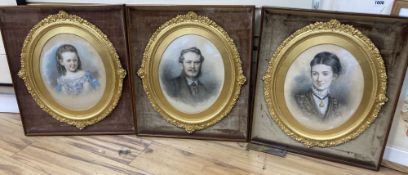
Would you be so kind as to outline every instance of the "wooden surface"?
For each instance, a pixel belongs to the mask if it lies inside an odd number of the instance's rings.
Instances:
[[[381,164],[382,165],[386,167],[388,167],[395,170],[406,173],[408,174],[408,167],[397,163],[386,160],[383,160]]]
[[[109,135],[87,136],[24,136],[19,114],[0,113],[0,174],[57,174],[61,175],[88,174],[178,174],[209,174],[213,175],[240,174],[267,174],[304,175],[311,174],[315,175],[324,174],[356,175],[373,174],[381,174],[396,175],[402,173],[383,167],[377,172],[294,154],[289,154],[284,158],[253,151],[246,150],[246,143],[179,139],[140,137],[133,135]]]

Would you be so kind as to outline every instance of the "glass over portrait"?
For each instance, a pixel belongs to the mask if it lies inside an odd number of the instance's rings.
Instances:
[[[106,80],[106,73],[101,58],[94,48],[84,39],[72,34],[59,34],[50,39],[45,45],[43,49],[40,57],[41,71],[41,75],[52,97],[59,103],[65,107],[72,110],[79,111],[88,109],[98,103],[102,96],[105,88]]]
[[[210,107],[219,96],[224,79],[224,66],[222,56],[216,47],[207,39],[198,35],[184,35],[171,42],[163,54],[159,68],[160,84],[167,100],[177,109],[186,113],[198,113]]]
[[[285,99],[288,107],[294,118],[307,127],[316,130],[324,130],[336,128],[349,119],[357,109],[362,99],[364,87],[364,80],[362,70],[357,60],[350,52],[343,48],[335,45],[328,44],[324,44],[309,48],[303,52],[298,56],[290,67],[287,74],[285,82]]]

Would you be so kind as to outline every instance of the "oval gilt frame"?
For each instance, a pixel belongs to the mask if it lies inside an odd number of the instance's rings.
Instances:
[[[381,108],[387,100],[386,94],[387,77],[384,64],[381,56],[378,50],[369,38],[368,38],[352,26],[343,24],[336,20],[332,20],[328,22],[317,22],[300,29],[284,40],[274,53],[269,63],[268,68],[263,77],[264,83],[264,95],[272,118],[287,135],[309,147],[317,146],[320,147],[327,147],[334,146],[345,143],[357,137],[366,130],[369,126],[376,118]],[[344,48],[353,54],[356,58],[362,69],[364,80],[364,91],[362,97],[362,102],[358,105],[357,109],[346,122],[334,128],[325,130],[319,130],[307,128],[294,118],[293,114],[289,111],[287,102],[285,102],[284,89],[285,79],[291,64],[294,62],[298,55],[307,49],[322,44],[332,44]]]
[[[94,25],[78,16],[69,14],[61,10],[58,14],[48,16],[38,23],[31,29],[24,42],[21,54],[21,68],[18,75],[24,81],[28,91],[40,108],[59,121],[72,125],[80,129],[98,122],[105,118],[116,106],[121,96],[122,90],[123,80],[126,75],[126,71],[122,68],[118,54],[106,35]],[[40,55],[45,44],[50,39],[59,34],[70,34],[78,36],[82,38],[94,46],[97,52],[100,56],[104,67],[106,71],[106,84],[104,93],[99,101],[94,105],[88,109],[84,110],[75,110],[69,109],[56,102],[49,93],[41,77],[40,68]]]
[[[184,129],[189,133],[206,128],[216,123],[225,117],[231,110],[239,97],[241,86],[245,83],[246,79],[242,70],[240,57],[236,47],[233,41],[225,31],[213,21],[207,17],[198,15],[193,12],[188,12],[187,14],[178,16],[166,22],[155,31],[147,45],[144,53],[141,67],[138,72],[138,76],[142,79],[144,89],[150,102],[155,110],[166,120],[170,123],[176,126]],[[198,35],[205,38],[214,44],[216,48],[220,51],[224,64],[224,74],[225,76],[223,85],[221,89],[221,93],[212,105],[203,111],[191,114],[185,113],[172,106],[163,93],[160,86],[158,69],[162,55],[169,43],[179,37],[189,35]]]

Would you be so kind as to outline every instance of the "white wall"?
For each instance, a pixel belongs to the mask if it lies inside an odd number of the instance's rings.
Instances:
[[[0,35],[0,84],[11,84],[12,82],[9,69],[7,62],[7,59],[1,34]],[[0,0],[0,6],[11,6],[16,5],[16,1],[14,0]],[[1,29],[0,31],[1,33]]]
[[[7,87],[0,87],[0,92],[1,90],[0,97],[0,112],[11,112],[15,113],[19,112],[19,111],[16,100],[15,94],[12,93],[12,91],[7,92],[7,89],[5,92],[2,88],[9,88]],[[0,36],[0,84],[11,84],[12,82],[6,57],[4,46],[1,35]],[[14,0],[0,0],[0,6],[11,6],[16,5],[16,1]]]
[[[0,0],[0,6],[11,6],[16,5],[16,0]]]
[[[10,73],[9,68],[7,63],[7,59],[2,38],[0,34],[0,84],[12,84],[11,76]]]
[[[319,9],[329,10],[333,11],[352,12],[366,13],[377,14],[385,14],[387,15],[391,13],[392,8],[394,1],[395,0],[320,0],[320,5]]]

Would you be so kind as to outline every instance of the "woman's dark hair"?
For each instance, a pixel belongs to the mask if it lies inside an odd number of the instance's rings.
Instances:
[[[192,52],[200,56],[200,62],[202,63],[204,61],[204,57],[202,55],[200,50],[196,47],[190,47],[192,48],[184,49],[182,50],[179,57],[179,63],[183,63],[184,58],[184,54],[190,52]]]
[[[331,67],[334,74],[338,75],[341,74],[342,70],[342,67],[339,59],[335,54],[328,52],[321,52],[317,54],[316,54],[313,59],[310,63],[310,67],[312,67],[315,65],[319,64],[323,64]]]
[[[66,71],[65,67],[60,64],[60,60],[62,60],[62,53],[67,52],[72,52],[76,54],[78,59],[78,70],[81,70],[81,61],[77,51],[75,47],[69,44],[64,44],[58,48],[56,52],[57,64],[57,68],[58,72],[62,75],[65,75]]]

